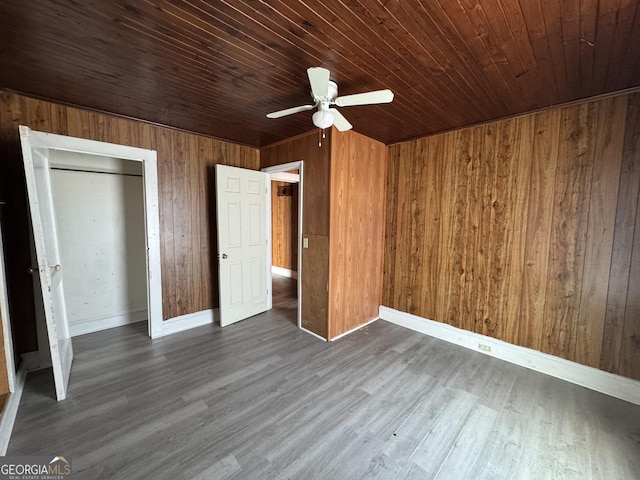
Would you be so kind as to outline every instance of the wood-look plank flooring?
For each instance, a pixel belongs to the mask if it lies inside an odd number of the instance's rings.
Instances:
[[[297,297],[297,279],[291,278],[273,273],[272,280],[272,302],[273,308],[277,310],[287,318],[297,325],[297,310],[298,306]]]
[[[75,478],[82,479],[398,479],[634,479],[640,476],[640,407],[381,321],[330,344],[297,330],[292,322],[296,310],[276,309],[228,327],[207,326],[155,340],[148,339],[142,323],[73,338],[75,357],[67,401],[55,402],[50,370],[42,370],[28,375],[8,455],[62,455],[71,459]]]

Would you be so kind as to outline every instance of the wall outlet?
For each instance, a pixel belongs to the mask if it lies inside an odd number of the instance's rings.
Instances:
[[[483,344],[479,344],[478,346],[479,350],[487,352],[491,352],[491,346]]]
[[[309,247],[309,241],[308,237],[304,237],[306,238],[303,238],[303,248],[308,249]]]

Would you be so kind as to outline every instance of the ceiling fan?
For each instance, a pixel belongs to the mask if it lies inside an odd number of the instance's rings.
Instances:
[[[313,104],[299,106],[278,111],[267,114],[267,118],[278,118],[304,111],[310,110],[317,107],[317,111],[313,115],[312,119],[315,126],[322,129],[335,125],[338,130],[343,131],[349,130],[353,127],[336,108],[331,108],[332,104],[341,107],[373,104],[390,103],[394,97],[393,91],[386,89],[338,97],[338,88],[336,83],[330,80],[330,71],[321,67],[312,67],[307,69]]]

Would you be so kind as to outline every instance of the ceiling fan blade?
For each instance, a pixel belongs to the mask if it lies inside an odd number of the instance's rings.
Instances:
[[[314,97],[321,97],[325,98],[328,97],[329,84],[330,74],[329,70],[321,67],[310,67],[307,71],[312,93]]]
[[[393,100],[394,96],[393,92],[387,88],[383,90],[380,90],[338,97],[335,102],[335,104],[341,107],[348,106],[363,105],[372,104],[389,103]]]
[[[304,106],[299,106],[291,108],[270,113],[266,115],[269,118],[278,118],[293,114],[300,112],[309,110],[313,109],[317,105],[302,105]]]
[[[336,128],[340,131],[345,131],[349,130],[353,127],[340,112],[336,108],[331,108],[330,111],[334,116],[334,124]]]

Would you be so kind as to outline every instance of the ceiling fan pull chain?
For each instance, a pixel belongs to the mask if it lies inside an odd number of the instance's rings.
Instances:
[[[319,139],[318,146],[321,147],[322,147],[322,140],[326,138],[325,131],[325,129],[320,128],[318,129],[319,133]]]

